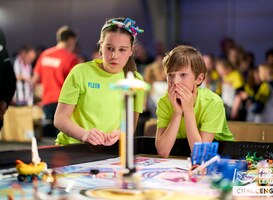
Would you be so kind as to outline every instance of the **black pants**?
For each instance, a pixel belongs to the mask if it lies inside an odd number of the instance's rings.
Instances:
[[[246,111],[244,105],[241,105],[238,111],[238,115],[236,119],[232,119],[231,116],[231,112],[232,108],[225,104],[224,105],[226,114],[226,118],[227,120],[240,121],[245,121],[246,119],[247,112]]]
[[[56,137],[59,132],[59,130],[53,125],[55,112],[56,111],[57,105],[59,103],[52,103],[50,104],[44,105],[43,107],[43,111],[47,120],[51,120],[51,123],[45,126],[43,132],[43,136],[54,137]]]

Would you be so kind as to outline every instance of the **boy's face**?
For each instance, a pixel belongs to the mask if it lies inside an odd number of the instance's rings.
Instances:
[[[193,92],[194,87],[201,84],[202,83],[204,74],[199,74],[197,78],[195,78],[195,76],[192,70],[191,71],[191,67],[184,67],[179,70],[179,71],[167,73],[167,79],[169,87],[173,85],[179,84],[183,84],[185,86],[191,91]]]

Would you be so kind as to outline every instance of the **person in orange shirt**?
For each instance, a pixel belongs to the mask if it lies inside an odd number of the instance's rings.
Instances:
[[[45,50],[39,57],[35,66],[34,70],[34,74],[32,80],[33,84],[37,84],[40,80],[43,90],[42,99],[42,104],[46,119],[51,120],[52,124],[48,131],[47,135],[55,137],[59,131],[53,126],[54,117],[61,89],[63,84],[66,77],[70,71],[78,62],[78,58],[73,52],[75,48],[77,40],[76,33],[72,29],[67,26],[62,26],[64,27],[59,28],[56,34],[57,41],[57,45]]]

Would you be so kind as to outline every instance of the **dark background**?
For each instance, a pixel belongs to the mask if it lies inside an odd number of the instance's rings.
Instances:
[[[177,43],[189,43],[193,45],[203,52],[210,52],[216,55],[220,55],[220,40],[227,36],[232,38],[245,49],[254,53],[256,57],[256,64],[264,63],[264,57],[265,51],[273,46],[273,0],[0,0],[0,25],[6,34],[10,54],[14,54],[23,44],[30,43],[36,46],[40,46],[47,47],[55,45],[55,33],[58,28],[63,25],[68,25],[73,27],[78,33],[81,53],[89,57],[92,50],[98,40],[101,27],[107,18],[121,16],[130,17],[136,20],[139,27],[144,29],[145,33],[140,35],[139,40],[144,43],[151,55],[155,54],[155,48],[157,43],[163,44],[167,51]]]

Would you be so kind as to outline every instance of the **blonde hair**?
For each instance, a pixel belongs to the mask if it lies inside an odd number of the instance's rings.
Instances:
[[[167,53],[162,62],[166,73],[174,72],[178,71],[182,68],[186,67],[190,67],[194,74],[196,79],[200,74],[204,73],[204,79],[207,72],[207,69],[205,63],[201,54],[198,50],[190,46],[182,45],[179,46],[175,47],[173,50],[168,53]]]
[[[263,75],[262,73],[263,78],[261,76],[260,79],[261,79],[265,79],[261,81],[268,81],[273,79],[273,70],[272,66],[271,66],[267,64],[261,64],[258,66],[259,72],[262,68],[263,72]],[[259,73],[260,75],[260,72]]]

